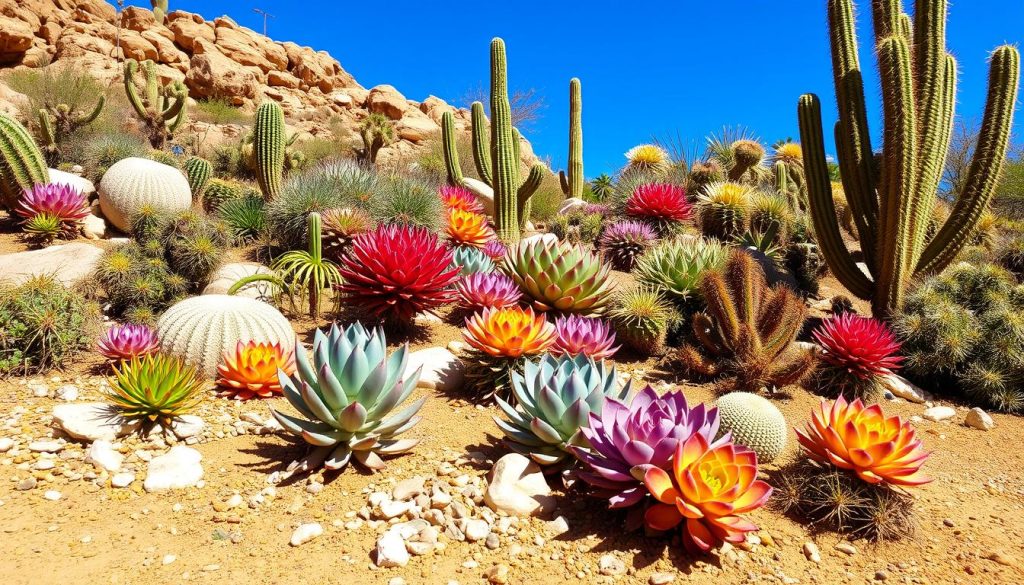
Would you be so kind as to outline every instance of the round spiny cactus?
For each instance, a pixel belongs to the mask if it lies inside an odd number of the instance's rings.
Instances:
[[[750,187],[732,182],[716,182],[707,186],[704,195],[699,197],[697,207],[700,226],[704,234],[725,241],[731,241],[746,231],[749,225],[751,201],[754,192]]]
[[[129,219],[146,205],[169,211],[187,210],[192,204],[192,192],[186,177],[177,169],[151,160],[138,158],[128,158],[116,163],[106,171],[98,189],[100,205],[105,218],[119,230],[127,232],[130,228]]]
[[[170,307],[158,320],[157,331],[163,350],[181,357],[198,368],[205,375],[212,378],[216,373],[218,364],[225,351],[233,351],[239,342],[251,341],[273,343],[280,343],[282,348],[289,352],[295,345],[295,335],[287,319],[275,308],[265,303],[249,298],[215,294],[188,298]]]
[[[676,318],[676,314],[671,305],[658,290],[652,287],[637,286],[620,293],[614,298],[612,308],[607,315],[615,330],[617,339],[641,355],[657,355],[664,352],[666,336],[670,325]]]
[[[775,194],[758,193],[751,198],[750,227],[753,231],[762,234],[767,233],[774,228],[777,242],[787,241],[793,218],[789,203],[785,197]]]
[[[246,188],[244,184],[234,181],[224,180],[215,178],[208,181],[203,192],[202,197],[204,208],[208,211],[218,210],[220,206],[228,201],[238,199],[245,195]]]
[[[758,395],[742,392],[734,392],[725,395],[718,399],[717,404],[721,423],[720,434],[731,432],[734,443],[748,447],[756,453],[759,462],[766,463],[776,459],[784,450],[786,445],[788,429],[786,420],[777,407],[768,400]]]

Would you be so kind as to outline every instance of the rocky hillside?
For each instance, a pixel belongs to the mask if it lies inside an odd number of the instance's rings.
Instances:
[[[265,98],[281,103],[292,129],[324,138],[339,130],[354,134],[360,121],[371,112],[379,112],[394,120],[399,141],[381,151],[378,161],[383,163],[415,152],[429,136],[439,132],[442,113],[455,109],[457,125],[468,131],[469,110],[457,110],[433,95],[420,102],[409,100],[389,84],[365,89],[330,54],[290,42],[278,42],[241,26],[225,15],[208,22],[200,15],[182,11],[170,12],[161,25],[149,10],[130,6],[120,13],[105,0],[0,0],[0,67],[38,67],[50,63],[72,63],[107,83],[119,83],[122,59],[150,59],[157,63],[161,78],[183,80],[193,99],[223,99],[248,111]],[[0,108],[11,109],[18,96],[0,85]],[[532,151],[524,144],[524,159],[533,159]],[[237,132],[225,132],[230,138]]]

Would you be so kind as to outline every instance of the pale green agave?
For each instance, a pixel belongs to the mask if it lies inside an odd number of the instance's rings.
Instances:
[[[727,256],[727,249],[716,241],[687,237],[665,242],[644,254],[637,262],[635,273],[638,280],[642,283],[657,288],[673,300],[682,302],[699,293],[698,288],[704,272],[722,267]]]
[[[495,271],[496,267],[493,261],[480,249],[468,246],[456,246],[453,250],[452,258],[453,265],[460,267],[460,275],[464,276],[475,273],[490,273]]]
[[[299,436],[315,448],[309,455],[289,466],[289,471],[309,471],[322,465],[331,470],[343,469],[352,458],[370,469],[381,469],[385,465],[380,455],[394,455],[409,451],[419,440],[395,438],[420,422],[417,414],[426,399],[420,399],[388,416],[391,411],[408,398],[417,385],[422,367],[406,376],[408,346],[404,345],[392,354],[387,353],[385,336],[380,328],[369,332],[358,322],[342,330],[335,323],[327,335],[321,330],[316,331],[313,344],[313,361],[309,360],[301,343],[296,344],[296,374],[289,376],[279,369],[278,373],[284,395],[288,401],[305,419],[274,411],[275,417],[287,431]]]
[[[572,446],[583,446],[587,443],[580,429],[588,425],[590,415],[600,416],[606,397],[625,401],[631,390],[630,382],[619,390],[615,366],[608,368],[603,360],[599,363],[584,355],[555,357],[546,355],[539,359],[526,361],[523,374],[512,372],[512,392],[518,405],[514,406],[498,397],[496,401],[509,420],[493,418],[506,437],[506,444],[514,451],[531,458],[540,465],[553,465],[574,457],[571,451]]]

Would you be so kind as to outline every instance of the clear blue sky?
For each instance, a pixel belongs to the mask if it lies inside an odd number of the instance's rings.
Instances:
[[[704,136],[724,126],[744,126],[767,142],[798,135],[795,108],[800,93],[817,92],[825,104],[825,128],[830,129],[835,117],[824,0],[684,0],[612,1],[422,2],[393,1],[380,3],[310,0],[170,0],[171,8],[197,12],[209,19],[224,14],[255,30],[262,30],[262,18],[251,10],[258,6],[277,16],[269,22],[269,36],[329,51],[366,88],[387,82],[411,99],[420,100],[432,94],[456,104],[471,90],[488,84],[488,44],[494,35],[506,39],[510,87],[536,90],[546,101],[543,117],[527,135],[539,155],[549,157],[555,168],[564,166],[567,148],[568,80],[575,75],[583,80],[584,165],[588,177],[618,169],[628,148],[657,136],[679,135],[702,145]],[[1024,0],[960,0],[951,3],[947,40],[961,67],[957,114],[980,118],[983,108],[989,51],[1005,41],[1024,46]],[[869,40],[868,0],[861,0],[861,58],[867,74],[869,107],[875,115],[873,134],[878,134],[878,90]],[[1015,125],[1016,140],[1024,139],[1024,114],[1018,109]],[[148,0],[129,0],[129,4],[149,6]]]

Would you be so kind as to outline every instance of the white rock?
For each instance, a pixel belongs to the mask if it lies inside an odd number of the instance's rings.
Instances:
[[[476,542],[485,539],[490,533],[490,527],[487,522],[481,519],[471,519],[466,524],[464,532],[467,541],[472,542]]]
[[[401,531],[393,527],[383,534],[376,542],[376,565],[380,567],[401,567],[406,565],[410,559],[410,554],[408,551]]]
[[[413,352],[408,355],[408,363],[406,372],[410,374],[422,366],[418,387],[443,391],[453,391],[462,387],[464,376],[464,363],[445,347],[434,347]]]
[[[43,249],[0,255],[0,281],[15,285],[19,285],[36,276],[52,275],[65,286],[70,286],[93,274],[96,266],[103,253],[103,249],[85,242],[73,242],[65,244],[49,246]]]
[[[564,534],[568,532],[570,528],[568,524],[567,519],[563,516],[559,516],[546,524],[546,532],[551,536],[556,536]]]
[[[43,497],[48,500],[53,501],[61,500],[62,496],[61,492],[54,490],[49,490],[43,493]]]
[[[200,417],[193,415],[183,415],[173,420],[171,428],[177,438],[182,440],[200,435],[207,425]]]
[[[83,234],[87,239],[94,240],[99,240],[105,238],[107,231],[107,222],[102,218],[91,213],[82,221],[81,228]]]
[[[203,469],[200,463],[202,456],[198,451],[186,446],[178,445],[171,448],[167,454],[154,458],[149,464],[146,478],[144,482],[144,489],[148,492],[159,492],[196,486],[203,476]]]
[[[323,534],[324,530],[322,526],[318,523],[308,523],[306,524],[302,524],[296,528],[291,537],[290,542],[290,546],[299,546]]]
[[[134,482],[136,477],[134,473],[128,472],[124,472],[122,473],[117,473],[111,477],[111,485],[116,488],[126,488]]]
[[[392,498],[395,500],[407,500],[424,493],[425,489],[424,485],[426,478],[423,476],[416,476],[399,482],[392,490]]]
[[[389,519],[399,517],[407,513],[412,507],[412,503],[405,501],[389,501],[380,502],[379,509],[381,514],[385,519]]]
[[[44,441],[40,440],[29,443],[28,449],[33,452],[55,453],[60,451],[65,447],[62,443],[54,440]]]
[[[581,209],[587,206],[587,202],[579,198],[571,197],[564,200],[558,210],[558,215],[562,215],[573,211],[577,209]]]
[[[85,460],[101,470],[112,472],[120,471],[124,458],[122,454],[115,450],[109,442],[105,440],[97,440],[88,447],[85,452]]]
[[[100,440],[112,441],[118,437],[126,435],[137,430],[141,424],[137,421],[128,421],[108,405],[100,403],[57,404],[53,409],[53,420],[63,431],[73,438],[81,440],[91,441]]]
[[[610,576],[623,575],[626,571],[625,563],[613,555],[609,554],[605,554],[600,557],[599,562],[599,571],[602,575]]]
[[[820,563],[821,559],[819,550],[815,543],[811,542],[805,542],[802,549],[805,557],[810,561],[816,563]]]
[[[954,408],[946,406],[934,406],[927,409],[922,413],[923,418],[935,422],[939,422],[949,420],[956,416],[956,412]]]
[[[529,459],[519,454],[512,453],[504,456],[495,463],[488,477],[488,485],[484,495],[484,500],[490,508],[499,513],[524,516],[535,515],[546,515],[556,508],[556,501],[539,467]]]
[[[162,558],[162,564],[164,565],[168,565],[176,561],[177,558],[176,555],[170,554],[166,555]]]
[[[494,195],[491,187],[481,181],[466,176],[463,181],[463,186],[475,194],[484,207],[484,213],[489,216],[493,217],[494,211]]]
[[[13,447],[14,443],[13,439],[8,437],[0,438],[0,453],[5,453]]]
[[[881,378],[880,381],[883,389],[887,390],[897,397],[915,403],[924,403],[933,399],[929,393],[915,385],[908,380],[896,374],[891,374]]]
[[[64,385],[59,387],[58,387],[55,394],[58,399],[70,402],[78,399],[79,395],[79,389],[73,385]]]
[[[973,407],[968,413],[965,418],[964,424],[969,427],[985,431],[990,430],[995,427],[995,422],[989,414],[979,407]]]
[[[48,171],[50,182],[56,184],[63,184],[72,186],[88,198],[92,195],[96,193],[96,189],[93,183],[87,179],[78,175],[55,169],[49,169]]]

